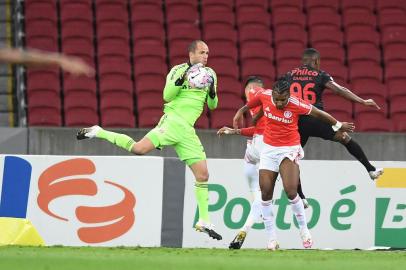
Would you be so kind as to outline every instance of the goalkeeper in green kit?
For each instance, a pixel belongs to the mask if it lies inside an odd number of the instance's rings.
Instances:
[[[195,192],[199,213],[199,220],[195,227],[197,231],[206,233],[211,237],[218,240],[223,238],[215,231],[208,214],[208,171],[204,149],[193,127],[196,121],[203,111],[206,102],[211,111],[217,107],[218,100],[216,92],[217,80],[215,72],[211,68],[206,67],[209,51],[208,47],[202,40],[195,40],[188,47],[190,61],[173,67],[167,76],[163,96],[165,102],[164,113],[156,127],[146,134],[144,138],[137,142],[127,135],[108,131],[96,126],[81,129],[77,134],[77,139],[96,138],[103,139],[137,155],[143,155],[157,148],[161,148],[165,146],[173,146],[179,158],[189,166],[195,177]]]

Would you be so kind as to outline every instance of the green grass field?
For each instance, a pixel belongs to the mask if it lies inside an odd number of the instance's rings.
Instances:
[[[326,270],[335,269],[339,270],[356,269],[381,270],[386,269],[395,270],[406,269],[406,251],[331,251],[309,250],[282,250],[275,252],[270,252],[263,250],[244,249],[240,250],[208,249],[184,249],[162,248],[106,248],[84,247],[79,248],[63,247],[17,247],[0,247],[0,270],[11,269],[66,269],[75,270],[106,269],[110,270],[135,269],[174,269],[178,270],[185,269],[204,269],[208,270],[223,269],[262,269],[283,269],[290,270],[297,269]]]

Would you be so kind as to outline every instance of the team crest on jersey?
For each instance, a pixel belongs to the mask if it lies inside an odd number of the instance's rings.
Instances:
[[[291,118],[292,116],[292,112],[290,111],[285,111],[284,113],[284,117],[287,118]]]

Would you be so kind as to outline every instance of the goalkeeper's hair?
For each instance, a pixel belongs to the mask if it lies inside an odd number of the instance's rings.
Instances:
[[[204,41],[200,40],[195,40],[191,42],[188,47],[188,52],[195,52],[197,47],[197,44],[201,42],[204,43]]]
[[[262,88],[264,85],[264,83],[261,77],[257,76],[249,76],[246,80],[244,86],[245,89],[249,83],[257,83],[261,85]]]
[[[279,94],[290,93],[290,84],[288,80],[284,77],[280,77],[273,85],[273,86],[272,90],[278,93]]]

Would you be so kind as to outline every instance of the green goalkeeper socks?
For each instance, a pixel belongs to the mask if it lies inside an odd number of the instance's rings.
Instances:
[[[124,134],[117,133],[109,131],[102,129],[101,129],[97,132],[96,137],[98,138],[106,140],[130,152],[135,142],[132,138]]]
[[[199,214],[199,219],[209,223],[208,204],[208,186],[207,182],[201,183],[203,182],[195,182],[195,194],[198,206]]]

